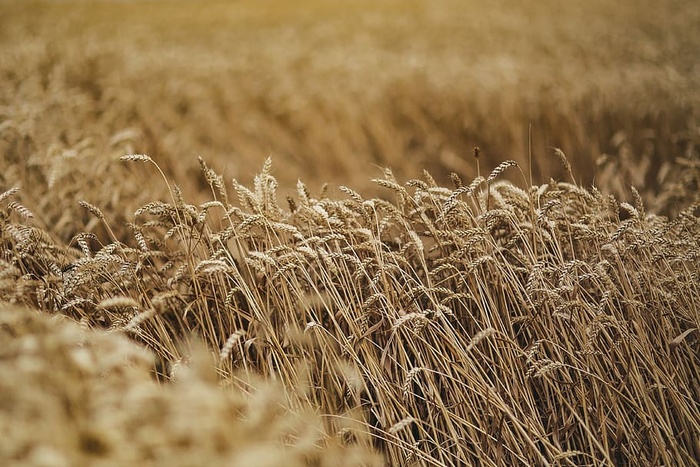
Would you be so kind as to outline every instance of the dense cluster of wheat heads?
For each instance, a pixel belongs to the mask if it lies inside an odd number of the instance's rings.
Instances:
[[[540,186],[502,180],[503,171],[520,172],[514,161],[503,162],[490,175],[465,183],[455,174],[450,188],[440,186],[428,175],[401,184],[389,171],[374,183],[387,190],[384,198],[366,199],[348,187],[340,199],[311,193],[303,183],[281,206],[269,159],[251,187],[226,180],[200,160],[203,177],[211,191],[210,201],[190,205],[181,189],[163,176],[168,198],[139,207],[125,229],[110,225],[100,207],[84,200],[79,204],[104,227],[100,236],[86,232],[75,237],[74,248],[61,244],[25,219],[33,214],[16,201],[15,189],[2,194],[2,299],[74,318],[86,326],[125,334],[156,352],[160,377],[170,379],[189,365],[184,343],[196,335],[215,357],[220,381],[236,381],[239,375],[261,375],[291,390],[295,407],[320,414],[325,435],[358,452],[380,451],[389,465],[457,465],[691,465],[700,457],[700,390],[698,378],[700,218],[694,201],[673,220],[646,212],[640,196],[633,205],[576,184],[552,181]],[[123,164],[138,165],[160,177],[158,165],[147,155],[123,156]],[[206,415],[227,418],[226,411]]]

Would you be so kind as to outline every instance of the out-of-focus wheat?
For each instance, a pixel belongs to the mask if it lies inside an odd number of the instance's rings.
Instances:
[[[367,182],[377,174],[376,166],[391,167],[402,179],[418,177],[425,167],[441,180],[454,171],[466,179],[476,175],[478,164],[485,174],[505,158],[514,159],[537,179],[569,176],[558,164],[553,146],[575,155],[569,165],[585,186],[593,180],[606,191],[630,199],[629,185],[637,186],[647,205],[678,213],[676,189],[697,190],[697,179],[683,167],[697,165],[697,109],[700,104],[693,64],[698,63],[697,33],[700,23],[692,0],[619,2],[589,1],[581,4],[544,0],[534,5],[515,0],[493,3],[441,0],[420,5],[401,2],[347,2],[331,6],[324,0],[305,0],[303,9],[278,2],[230,2],[180,3],[175,9],[163,2],[133,3],[128,10],[113,2],[82,2],[69,8],[53,2],[4,2],[0,42],[0,151],[4,155],[0,183],[6,187],[19,183],[25,188],[21,203],[66,240],[77,233],[85,215],[72,201],[78,194],[118,219],[167,192],[167,185],[153,184],[140,168],[115,163],[123,154],[156,159],[161,169],[200,202],[194,181],[199,153],[223,174],[246,182],[270,154],[276,156],[276,176],[285,187],[302,177],[310,184],[347,184],[375,197],[380,191]],[[468,155],[476,144],[482,149],[476,165]]]
[[[89,464],[112,465],[268,465],[381,465],[381,458],[369,450],[344,445],[341,437],[325,432],[319,416],[299,405],[304,394],[281,390],[277,384],[239,373],[223,388],[218,382],[207,353],[196,349],[188,351],[188,366],[179,371],[176,384],[161,386],[152,377],[153,356],[121,336],[82,330],[74,323],[3,303],[0,307],[0,377],[0,396],[11,409],[0,409],[1,432],[0,459],[6,465],[72,465]]]

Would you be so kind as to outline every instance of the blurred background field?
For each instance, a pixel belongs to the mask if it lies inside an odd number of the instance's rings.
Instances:
[[[226,177],[249,181],[267,156],[272,156],[280,187],[292,189],[299,177],[316,190],[326,181],[332,189],[342,183],[364,192],[373,189],[368,181],[388,166],[404,181],[426,169],[443,182],[453,170],[467,180],[477,174],[471,148],[482,148],[482,173],[506,159],[516,159],[528,172],[530,152],[535,183],[565,176],[552,148],[559,147],[568,155],[579,182],[622,195],[632,183],[651,201],[669,177],[674,159],[691,155],[698,140],[697,110],[700,99],[700,8],[691,1],[579,2],[545,1],[345,1],[307,0],[302,2],[266,1],[169,1],[4,1],[0,3],[0,146],[4,156],[3,185],[24,179],[35,200],[23,200],[66,235],[76,215],[69,207],[41,205],[44,192],[60,190],[89,191],[89,183],[106,188],[97,175],[107,169],[118,176],[121,169],[111,167],[116,157],[128,152],[148,153],[183,186],[200,183],[196,156],[201,156]],[[94,202],[130,213],[144,194],[147,177],[131,173]]]

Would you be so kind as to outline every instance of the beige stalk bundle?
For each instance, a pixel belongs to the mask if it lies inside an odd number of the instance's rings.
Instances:
[[[93,241],[70,264],[61,281],[46,272],[67,267],[64,263],[42,268],[15,261],[16,275],[45,277],[42,294],[54,299],[38,303],[30,293],[12,295],[50,312],[62,312],[90,326],[125,333],[157,352],[161,376],[171,378],[185,359],[180,344],[194,334],[208,346],[223,382],[242,372],[280,381],[287,389],[306,387],[298,406],[323,414],[323,432],[340,435],[346,448],[378,449],[392,465],[519,464],[541,465],[692,464],[700,453],[696,354],[700,321],[696,304],[700,225],[695,204],[672,220],[646,213],[640,197],[634,206],[574,184],[555,182],[524,188],[498,178],[501,171],[518,169],[509,161],[465,188],[457,176],[454,189],[438,186],[430,176],[400,184],[388,170],[378,184],[390,191],[386,199],[367,199],[348,188],[346,200],[314,195],[300,182],[287,210],[280,205],[269,160],[250,190],[234,180],[232,197],[222,178],[200,160],[214,199],[200,205],[188,204],[180,188],[168,184],[171,201],[150,203],[137,211],[130,228],[135,237],[104,244]],[[11,252],[22,253],[28,235],[19,234],[21,216],[8,216]]]

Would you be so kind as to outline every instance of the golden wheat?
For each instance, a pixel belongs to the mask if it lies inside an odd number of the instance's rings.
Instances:
[[[156,2],[135,3],[126,10],[106,2],[68,6],[4,1],[0,32],[0,152],[0,319],[2,399],[6,401],[0,457],[4,463],[70,465],[83,463],[361,465],[694,465],[700,457],[698,362],[699,161],[694,63],[698,17],[689,1],[634,4],[505,1],[507,8],[447,0],[423,5],[393,1],[338,4],[308,0],[302,10],[277,2],[165,6]],[[378,177],[374,165],[391,166]]]
[[[216,200],[198,206],[187,204],[177,188],[172,203],[151,204],[136,211],[131,231],[138,249],[128,248],[129,239],[77,251],[63,280],[41,283],[42,294],[54,297],[54,308],[94,326],[130,332],[133,338],[152,348],[172,374],[186,359],[180,343],[194,333],[206,343],[225,381],[241,368],[277,379],[290,389],[299,381],[309,381],[304,401],[332,418],[323,423],[329,432],[351,433],[335,425],[347,414],[359,412],[366,421],[352,429],[353,439],[363,439],[382,451],[388,463],[402,463],[411,457],[428,464],[527,462],[540,464],[657,463],[690,462],[696,456],[693,433],[700,427],[691,376],[697,369],[691,350],[699,320],[695,306],[698,226],[693,206],[674,221],[647,214],[640,199],[635,207],[567,183],[553,182],[526,190],[495,179],[510,163],[504,164],[482,189],[473,188],[474,205],[462,207],[463,185],[437,191],[430,178],[401,188],[391,172],[381,184],[397,196],[395,203],[379,199],[366,200],[349,191],[349,199],[315,198],[301,187],[296,210],[284,211],[265,187],[275,187],[268,162],[252,191],[233,181],[241,205],[232,206],[221,180],[202,166]],[[11,255],[21,255],[32,229],[7,216],[6,232],[27,232],[9,237]],[[38,307],[33,291],[41,281],[24,280],[11,296]],[[657,430],[638,432],[642,420],[653,420]],[[49,268],[32,273],[49,278],[55,273]],[[149,224],[152,215],[162,224]]]

